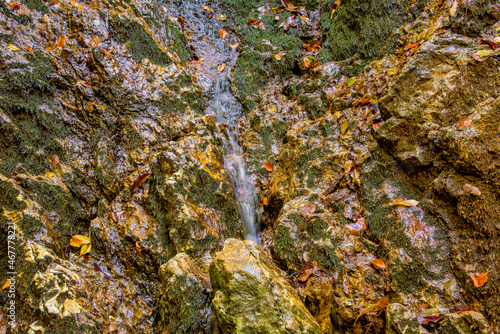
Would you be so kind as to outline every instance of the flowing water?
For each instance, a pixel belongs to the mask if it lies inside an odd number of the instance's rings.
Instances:
[[[186,23],[185,27],[189,32],[189,43],[193,48],[196,55],[200,60],[198,64],[192,66],[192,72],[204,94],[212,97],[206,112],[213,117],[219,130],[218,134],[222,140],[224,152],[224,164],[232,177],[242,221],[246,229],[246,238],[259,243],[258,228],[260,220],[260,213],[257,208],[258,198],[254,181],[247,174],[242,150],[238,143],[239,134],[235,130],[239,119],[245,116],[241,105],[230,91],[229,74],[238,56],[235,45],[239,42],[234,36],[229,35],[223,38],[218,31],[222,28],[223,22],[207,17],[207,11],[200,7],[205,3],[198,1],[182,2],[177,8],[169,8],[169,11],[181,16]],[[216,11],[216,7],[211,9]]]

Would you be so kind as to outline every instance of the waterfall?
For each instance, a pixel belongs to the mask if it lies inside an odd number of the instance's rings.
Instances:
[[[211,110],[215,115],[215,119],[217,123],[226,125],[227,132],[221,136],[226,139],[223,142],[225,154],[223,163],[232,176],[242,222],[246,229],[246,239],[259,242],[257,227],[260,217],[257,207],[258,201],[257,193],[254,182],[247,176],[245,164],[242,154],[242,150],[237,141],[235,134],[235,127],[241,111],[241,106],[229,90],[229,85],[226,76],[216,78]]]

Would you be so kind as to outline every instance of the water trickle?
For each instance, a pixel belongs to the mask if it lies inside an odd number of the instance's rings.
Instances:
[[[241,148],[238,144],[235,135],[235,127],[238,120],[241,115],[241,106],[230,92],[228,83],[226,77],[216,79],[215,90],[210,111],[214,113],[216,122],[226,125],[226,131],[223,142],[225,154],[224,159],[224,165],[231,175],[233,180],[240,211],[241,218],[246,228],[246,238],[255,242],[259,242],[257,227],[259,220],[259,213],[257,209],[258,198],[254,183],[247,175]]]

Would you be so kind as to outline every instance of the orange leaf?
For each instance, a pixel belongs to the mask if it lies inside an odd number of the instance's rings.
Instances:
[[[6,289],[11,285],[11,281],[9,280],[7,280],[5,284],[2,286],[2,290]]]
[[[58,2],[57,0],[51,0],[48,5],[49,6],[53,6],[59,3]]]
[[[217,68],[217,72],[219,73],[223,72],[226,66],[226,65],[227,64],[224,63],[220,64]]]
[[[472,124],[472,120],[470,117],[466,116],[462,116],[456,124],[456,127],[459,129],[464,129],[468,127]]]
[[[141,175],[133,182],[133,183],[130,188],[130,192],[133,193],[134,189],[138,187],[147,180],[147,179],[150,174],[151,173],[145,173]]]
[[[83,255],[84,262],[87,263],[89,261],[89,257],[88,257],[85,255]]]
[[[65,36],[63,36],[63,35],[59,37],[57,42],[57,46],[61,48],[64,47],[66,39]]]
[[[362,231],[366,230],[367,226],[366,221],[364,218],[358,218],[355,223],[352,223],[345,226],[346,229],[349,234],[358,235],[360,235]]]
[[[497,44],[494,42],[489,40],[483,39],[481,39],[480,42],[480,44],[484,44],[489,45],[494,51],[497,47]]]
[[[79,2],[74,2],[73,5],[78,8],[78,9],[83,11],[84,9],[85,11],[85,7],[78,3]]]
[[[26,49],[28,52],[32,52],[33,50],[31,46],[27,46]]]
[[[471,275],[472,280],[474,284],[474,286],[478,288],[483,286],[487,281],[488,277],[487,276],[488,273],[487,272],[485,273],[478,273]]]
[[[57,155],[53,155],[50,159],[50,165],[52,169],[56,169],[59,165],[59,159]]]
[[[219,34],[223,40],[227,35],[227,33],[224,29],[220,29],[219,32]]]
[[[375,131],[381,126],[377,123],[374,123],[372,126],[373,130],[375,130]]]
[[[371,260],[370,263],[375,267],[381,269],[386,269],[386,264],[381,260]]]
[[[266,206],[270,203],[269,202],[267,198],[263,198],[263,200],[262,201],[265,206]]]
[[[13,2],[9,4],[9,5],[12,10],[16,10],[20,9],[20,5],[17,2]]]
[[[418,44],[416,43],[415,43],[408,45],[405,49],[405,50],[409,50],[418,46]]]
[[[264,167],[268,172],[272,172],[274,169],[273,165],[271,163],[267,162],[264,163]]]
[[[135,245],[136,249],[140,254],[142,250],[142,249],[139,244],[139,241],[136,241]]]

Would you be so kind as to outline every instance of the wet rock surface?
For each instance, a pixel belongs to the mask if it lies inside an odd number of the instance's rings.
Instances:
[[[330,333],[499,333],[498,273],[500,250],[495,241],[499,230],[499,82],[498,37],[500,7],[495,0],[386,2],[381,0],[304,2],[239,0],[148,2],[126,1],[21,1],[0,4],[0,229],[4,242],[0,246],[0,284],[8,277],[10,252],[15,251],[16,326],[6,326],[6,308],[0,310],[0,333],[168,333],[237,332]],[[75,234],[91,238],[91,251],[83,257],[70,241]],[[260,244],[235,240],[247,237],[249,215],[260,230]],[[471,276],[487,272],[487,281],[476,287]],[[241,215],[244,201],[253,209],[256,203],[259,211]],[[0,293],[3,306],[9,301],[7,288]],[[319,66],[310,66],[305,57],[318,58]]]
[[[251,241],[242,241],[234,239],[228,239],[225,243],[223,250],[219,252],[210,267],[210,277],[214,292],[212,307],[217,320],[225,332],[230,333],[322,333],[321,328],[306,308],[278,268],[274,264],[271,258],[255,243]]]

